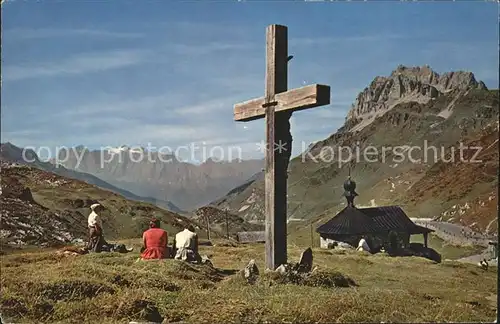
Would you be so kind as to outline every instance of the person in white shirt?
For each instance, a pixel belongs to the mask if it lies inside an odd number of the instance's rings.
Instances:
[[[89,214],[88,221],[88,227],[93,227],[97,226],[102,229],[102,222],[101,218],[97,213],[97,212],[102,210],[102,205],[101,205],[97,203],[90,206],[91,209],[91,213]]]
[[[98,213],[105,208],[101,205],[97,203],[90,206],[91,210],[92,210],[88,218],[89,240],[87,248],[90,251],[97,252],[101,252],[102,247],[105,243],[103,236],[102,223],[101,217]]]
[[[173,244],[173,250],[175,254],[175,259],[180,260],[191,262],[201,262],[201,258],[198,252],[198,237],[193,226],[189,225],[182,231],[176,234]]]
[[[363,251],[370,252],[370,248],[364,236],[360,239],[357,250],[359,251]]]

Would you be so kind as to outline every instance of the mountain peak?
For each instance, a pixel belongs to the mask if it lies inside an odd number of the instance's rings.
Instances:
[[[18,162],[20,163],[26,161],[24,160],[29,160],[33,162],[37,162],[40,160],[34,150],[30,149],[24,149],[17,146],[10,142],[0,143],[0,159],[9,161],[14,162]]]
[[[392,74],[396,73],[409,72],[417,72],[417,73],[422,71],[423,72],[434,72],[430,66],[429,65],[417,66],[408,66],[401,64],[397,66],[397,67],[392,73]]]
[[[411,66],[399,65],[390,75],[389,79],[400,76],[411,78],[423,83],[431,85],[443,92],[449,90],[453,90],[457,89],[461,90],[465,90],[473,88],[487,89],[485,85],[482,81],[478,82],[472,72],[462,70],[446,72],[440,75],[432,69],[429,65],[417,66]]]
[[[429,65],[417,66],[411,66],[399,65],[390,75],[390,77],[394,77],[399,75],[403,75],[409,77],[414,77],[424,79],[429,78],[428,82],[432,82],[432,80],[439,77],[439,74],[434,71]]]
[[[346,123],[353,127],[349,130],[358,130],[372,122],[376,117],[380,116],[400,103],[409,102],[426,103],[448,92],[457,91],[461,93],[474,89],[488,90],[483,82],[478,82],[472,72],[462,71],[447,72],[440,75],[432,69],[429,65],[417,66],[410,66],[400,65],[387,76],[379,76],[375,77],[369,86],[359,93],[348,114],[346,119]]]
[[[20,150],[20,148],[19,148],[12,143],[10,142],[0,143],[0,149],[1,151],[12,150]]]

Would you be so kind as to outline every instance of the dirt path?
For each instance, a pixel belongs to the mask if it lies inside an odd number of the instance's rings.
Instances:
[[[412,220],[415,224],[429,228],[434,230],[436,235],[442,239],[450,243],[458,245],[475,245],[487,247],[489,241],[493,239],[487,236],[480,233],[475,232],[468,227],[463,226],[446,222],[433,221],[432,219],[421,219],[413,218]]]
[[[456,260],[460,262],[461,262],[477,264],[482,260],[487,258],[488,262],[488,264],[491,266],[497,266],[498,264],[496,260],[489,260],[490,256],[489,253],[484,253],[482,254],[474,255]]]
[[[487,250],[488,244],[492,239],[492,238],[476,232],[467,227],[450,223],[435,221],[431,219],[416,219],[412,219],[415,224],[429,228],[434,230],[436,235],[447,242],[458,245],[476,245],[485,247],[483,253],[459,259],[457,261],[476,264],[485,259],[489,260],[490,256]],[[497,266],[497,261],[490,260],[489,263],[493,266]]]

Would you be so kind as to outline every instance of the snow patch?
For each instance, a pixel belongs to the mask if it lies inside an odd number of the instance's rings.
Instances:
[[[246,210],[251,206],[249,205],[245,205],[241,207],[238,211],[238,212],[242,212]]]

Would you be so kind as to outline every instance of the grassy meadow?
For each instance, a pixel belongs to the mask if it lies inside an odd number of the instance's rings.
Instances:
[[[454,262],[434,263],[423,258],[411,257],[392,258],[383,254],[371,255],[360,253],[313,249],[315,271],[322,279],[315,284],[298,285],[284,282],[264,271],[264,245],[237,245],[215,240],[215,246],[201,246],[201,253],[209,255],[215,267],[188,264],[174,260],[137,262],[138,252],[127,254],[106,253],[78,256],[61,256],[50,250],[17,251],[2,256],[1,295],[2,315],[19,323],[127,323],[131,321],[212,323],[247,322],[300,322],[304,323],[331,322],[458,322],[491,321],[495,319],[497,294],[497,267],[484,271],[473,265]],[[255,259],[261,273],[255,284],[247,284],[239,272],[251,259]],[[289,245],[289,259],[297,262],[302,249]],[[343,277],[351,278],[356,284],[348,287],[338,284]],[[139,240],[130,240],[123,243],[139,248]]]

